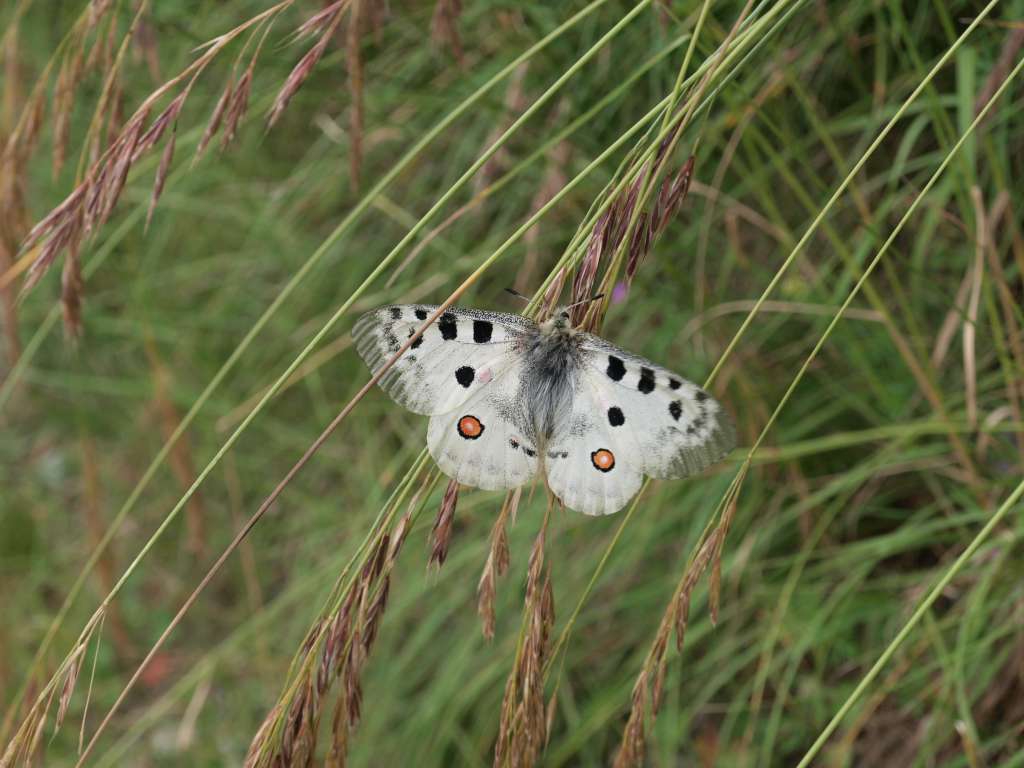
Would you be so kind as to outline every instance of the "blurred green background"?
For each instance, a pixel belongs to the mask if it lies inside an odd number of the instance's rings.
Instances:
[[[557,78],[582,63],[353,303],[283,390],[260,411],[140,562],[110,605],[57,734],[49,718],[41,746],[45,765],[73,765],[88,688],[87,737],[215,557],[369,375],[347,340],[353,317],[384,302],[441,302],[530,215],[672,91],[694,30],[700,25],[688,74],[716,56],[745,3],[653,2],[583,62],[584,55],[635,6],[604,1],[503,78],[406,166],[337,240],[329,235],[412,145],[510,62],[589,4],[466,2],[364,4],[356,37],[343,25],[275,125],[265,130],[266,110],[311,41],[290,34],[324,4],[299,1],[275,18],[254,69],[248,113],[226,151],[217,136],[198,163],[190,160],[243,45],[240,36],[199,76],[177,121],[176,153],[148,231],[143,228],[162,145],[137,160],[113,217],[82,249],[85,283],[80,340],[61,334],[59,264],[18,303],[26,263],[15,250],[30,227],[73,190],[103,78],[88,70],[75,85],[65,166],[53,173],[54,110],[46,110],[38,145],[23,166],[0,169],[23,189],[26,212],[5,211],[0,416],[0,681],[7,739],[106,594],[270,385],[428,209]],[[696,587],[684,650],[670,650],[664,702],[647,738],[647,765],[795,765],[921,602],[1022,479],[1024,233],[1022,88],[1013,82],[952,159],[822,348],[753,458],[724,549],[718,626],[709,622],[706,577]],[[694,182],[681,210],[641,265],[626,300],[609,308],[602,335],[701,383],[829,198],[943,55],[950,58],[901,116],[806,242],[728,358],[712,388],[736,420],[740,450],[699,478],[652,484],[600,570],[598,564],[623,520],[555,512],[548,537],[558,633],[598,573],[548,685],[560,684],[543,765],[609,765],[616,756],[634,684],[689,555],[744,458],[840,304],[982,106],[1024,55],[1024,2],[833,2],[750,3],[748,23],[776,13],[757,49],[721,68],[678,145],[673,167],[696,155]],[[285,683],[290,661],[378,511],[424,447],[426,419],[402,411],[377,389],[362,400],[213,580],[123,703],[88,761],[97,765],[237,765]],[[511,572],[498,583],[496,638],[482,638],[475,596],[501,494],[463,489],[447,563],[428,573],[429,533],[444,482],[428,500],[398,560],[387,610],[363,676],[363,718],[351,741],[350,765],[489,765],[518,635],[528,554],[547,504],[542,487],[525,496],[511,533]],[[1018,503],[952,579],[815,758],[821,765],[1024,765],[1024,552]],[[272,6],[249,1],[147,4],[124,51],[122,118],[196,58],[196,47]],[[552,269],[639,134],[589,173],[475,283],[460,303],[519,312],[505,286],[533,294]],[[20,1],[5,6],[2,137],[9,140],[40,78],[50,94],[69,34],[96,5]],[[134,500],[148,466],[250,329],[317,249],[323,254],[226,375]],[[123,39],[138,5],[115,1],[98,29]],[[82,570],[124,504],[131,507],[92,571]],[[37,663],[36,652],[79,578],[85,580]],[[467,202],[473,204],[433,238],[425,235]],[[988,15],[962,43],[956,41],[981,12]]]

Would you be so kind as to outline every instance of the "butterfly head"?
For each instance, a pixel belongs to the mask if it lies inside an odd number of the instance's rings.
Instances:
[[[540,324],[541,332],[545,335],[561,334],[570,335],[574,334],[575,330],[572,325],[569,307],[559,307],[555,311],[549,318]]]

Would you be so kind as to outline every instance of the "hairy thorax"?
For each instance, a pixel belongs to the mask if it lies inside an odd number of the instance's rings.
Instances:
[[[520,386],[520,428],[541,447],[547,443],[560,420],[570,412],[573,392],[580,363],[580,338],[568,324],[568,318],[556,313],[552,319],[540,325],[536,332],[523,337],[524,373]]]

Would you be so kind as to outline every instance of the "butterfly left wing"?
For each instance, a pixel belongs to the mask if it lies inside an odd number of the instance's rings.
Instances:
[[[509,367],[517,355],[516,340],[536,326],[530,320],[518,315],[452,307],[427,329],[381,378],[379,384],[395,401],[415,413],[426,415],[446,413],[465,401],[480,387],[485,385]],[[352,331],[357,351],[375,374],[436,310],[437,305],[390,305],[367,312],[358,319]]]

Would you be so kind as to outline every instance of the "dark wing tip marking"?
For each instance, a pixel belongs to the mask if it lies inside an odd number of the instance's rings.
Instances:
[[[484,320],[473,320],[473,338],[476,343],[486,343],[491,340],[493,329],[493,325],[490,321]]]
[[[682,413],[682,408],[679,399],[671,402],[668,409],[670,414],[675,421],[679,421]]]
[[[473,368],[469,366],[462,366],[456,370],[455,377],[458,383],[465,388],[468,388],[472,383],[475,377],[475,372]]]
[[[708,400],[709,396],[706,392],[698,388],[694,397],[697,402],[702,403]]]
[[[609,377],[610,378],[615,381],[620,381],[626,375],[626,369],[622,360],[614,355],[608,355],[608,364],[606,372]]]
[[[624,414],[620,408],[616,406],[611,406],[607,412],[607,418],[612,427],[617,427],[623,425],[625,422]]]
[[[652,368],[642,367],[637,387],[639,391],[647,395],[655,389],[655,374]]]

